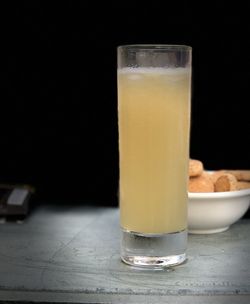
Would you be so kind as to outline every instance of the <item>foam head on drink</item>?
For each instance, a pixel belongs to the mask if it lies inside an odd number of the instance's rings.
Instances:
[[[118,100],[120,171],[120,212],[122,228],[135,232],[156,234],[182,231],[187,228],[186,216],[187,210],[187,187],[189,147],[190,91],[191,74],[189,68],[123,68],[118,70]]]

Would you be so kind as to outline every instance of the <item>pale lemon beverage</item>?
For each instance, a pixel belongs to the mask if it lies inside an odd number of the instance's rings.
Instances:
[[[118,49],[118,108],[119,130],[120,182],[120,222],[122,230],[122,260],[133,265],[158,267],[175,265],[184,261],[187,235],[187,192],[190,124],[191,48],[183,46],[149,46],[123,46]]]
[[[184,230],[187,226],[187,169],[189,150],[188,151],[190,111],[190,72],[184,68],[175,69],[169,68],[123,68],[118,71],[119,103],[120,167],[120,192],[121,226],[127,230],[144,233],[170,233]]]

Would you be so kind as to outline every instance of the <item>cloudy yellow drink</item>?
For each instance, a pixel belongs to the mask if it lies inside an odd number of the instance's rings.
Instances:
[[[156,234],[176,232],[186,229],[187,223],[187,170],[189,150],[190,95],[190,69],[186,68],[120,68],[118,72],[118,98],[119,132],[120,176],[120,205],[121,227],[127,230],[142,233]]]

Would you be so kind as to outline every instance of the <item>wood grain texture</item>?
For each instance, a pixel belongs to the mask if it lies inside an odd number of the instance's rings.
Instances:
[[[92,209],[80,208],[41,207],[21,225],[10,223],[0,225],[0,301],[22,301],[84,303],[164,303],[168,301],[172,303],[209,303],[217,302],[221,303],[232,302],[231,295],[235,298],[234,303],[249,303],[250,297],[250,220],[246,219],[240,221],[231,227],[227,232],[211,235],[189,235],[188,262],[169,271],[154,271],[134,269],[122,263],[119,257],[119,214],[117,209],[105,208]]]

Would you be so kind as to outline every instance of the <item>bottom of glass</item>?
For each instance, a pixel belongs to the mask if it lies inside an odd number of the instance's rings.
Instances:
[[[138,233],[122,229],[121,248],[121,258],[123,262],[130,265],[145,268],[157,269],[162,268],[175,266],[181,264],[186,260],[187,234],[187,229],[179,232],[162,234],[146,234]]]

